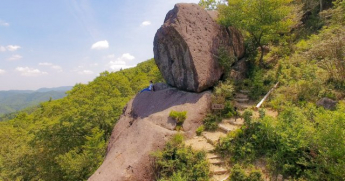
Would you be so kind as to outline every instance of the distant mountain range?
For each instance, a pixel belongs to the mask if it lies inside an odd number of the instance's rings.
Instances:
[[[0,91],[0,116],[6,114],[18,111],[23,109],[27,107],[38,105],[41,102],[49,101],[51,99],[53,100],[62,98],[66,96],[65,92],[72,89],[73,86],[62,86],[64,87],[48,88],[41,88],[35,91],[31,90],[18,90]]]

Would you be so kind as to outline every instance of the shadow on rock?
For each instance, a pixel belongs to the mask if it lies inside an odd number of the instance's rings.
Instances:
[[[196,93],[186,92],[179,90],[175,88],[170,88],[161,84],[156,84],[155,86],[159,87],[157,91],[147,92],[140,93],[134,98],[131,112],[132,117],[137,118],[144,118],[149,116],[155,113],[160,112],[174,106],[181,105],[188,103],[194,104],[205,94],[201,93]]]

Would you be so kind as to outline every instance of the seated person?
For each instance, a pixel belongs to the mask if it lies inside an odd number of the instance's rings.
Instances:
[[[142,90],[139,92],[141,93],[145,91],[153,91],[153,83],[151,80],[150,83],[149,87]]]

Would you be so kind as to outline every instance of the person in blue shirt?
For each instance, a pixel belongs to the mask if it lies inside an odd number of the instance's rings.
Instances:
[[[152,91],[153,89],[153,83],[151,80],[150,83],[149,87],[142,90],[139,92],[141,93],[145,91]]]

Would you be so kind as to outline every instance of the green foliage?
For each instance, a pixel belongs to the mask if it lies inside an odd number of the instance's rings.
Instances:
[[[168,142],[163,150],[152,153],[152,167],[155,174],[155,179],[162,181],[196,181],[204,181],[209,180],[209,168],[208,164],[206,160],[206,153],[201,151],[193,151],[190,147],[186,147],[181,139],[183,136],[179,134],[175,135],[170,142]]]
[[[237,58],[235,56],[231,56],[226,48],[222,47],[220,47],[218,51],[218,55],[217,58],[218,62],[222,68],[224,72],[224,78],[228,78],[230,73],[232,64],[236,61],[237,61]]]
[[[249,36],[256,45],[261,47],[261,56],[260,61],[262,64],[263,50],[263,45],[264,45],[273,40],[276,40],[279,34],[288,32],[292,24],[292,20],[288,16],[291,10],[289,6],[290,0],[249,0],[245,1],[241,0],[229,0],[227,5],[223,5],[219,6],[219,22],[226,27],[230,26],[234,26],[243,30],[247,32]]]
[[[303,178],[309,180],[341,180],[345,178],[343,170],[345,167],[345,158],[344,154],[345,142],[345,134],[343,130],[345,129],[345,103],[340,103],[336,111],[327,111],[309,104],[303,109],[296,107],[288,107],[276,118],[266,116],[258,120],[253,120],[249,126],[247,123],[245,128],[236,132],[221,140],[220,144],[217,146],[217,150],[224,155],[230,154],[234,160],[252,161],[263,156],[267,157],[272,171],[281,173],[287,176],[292,176],[295,178]]]
[[[218,116],[213,114],[207,114],[205,118],[204,117],[203,122],[205,129],[205,130],[209,130],[213,131],[217,129],[218,128],[218,124],[221,120],[222,119]]]
[[[223,104],[228,100],[233,97],[234,89],[232,82],[228,81],[224,81],[226,82],[219,82],[219,84],[218,85],[214,87],[214,89],[212,97],[212,103],[217,104]]]
[[[179,111],[174,111],[172,110],[169,115],[169,117],[170,117],[176,120],[176,130],[178,130],[178,131],[182,129],[183,122],[185,121],[187,113],[186,111],[178,112]]]
[[[224,109],[221,112],[221,117],[225,118],[229,118],[237,114],[235,111],[233,106],[231,102],[230,101],[226,101],[224,105]]]
[[[197,136],[200,136],[204,130],[205,129],[204,125],[202,125],[198,127],[196,131]]]
[[[216,0],[200,0],[198,4],[198,5],[207,10],[213,10],[217,9],[217,6],[220,2]]]
[[[176,120],[178,124],[183,124],[184,120],[185,121],[187,113],[186,111],[179,112],[177,111],[171,111],[169,115],[169,117],[170,117]]]
[[[235,164],[232,169],[231,172],[229,180],[232,181],[263,181],[262,177],[262,173],[258,170],[252,170],[247,174],[243,168],[238,164]]]
[[[0,123],[0,137],[1,141],[0,148],[0,180],[86,180],[100,165],[105,155],[106,146],[115,123],[121,114],[126,103],[141,89],[140,85],[144,85],[151,80],[158,82],[162,80],[160,73],[153,59],[142,63],[133,68],[111,73],[106,71],[102,73],[93,81],[88,84],[78,84],[74,86],[72,90],[68,91],[67,96],[64,98],[43,103],[31,113],[22,112],[16,115],[14,119]],[[135,80],[139,75],[140,79]]]
[[[0,116],[5,114],[12,113],[17,111],[22,110],[25,108],[39,105],[39,103],[48,101],[52,99],[53,100],[59,99],[64,97],[66,96],[65,91],[50,91],[46,92],[22,91],[0,91]]]

